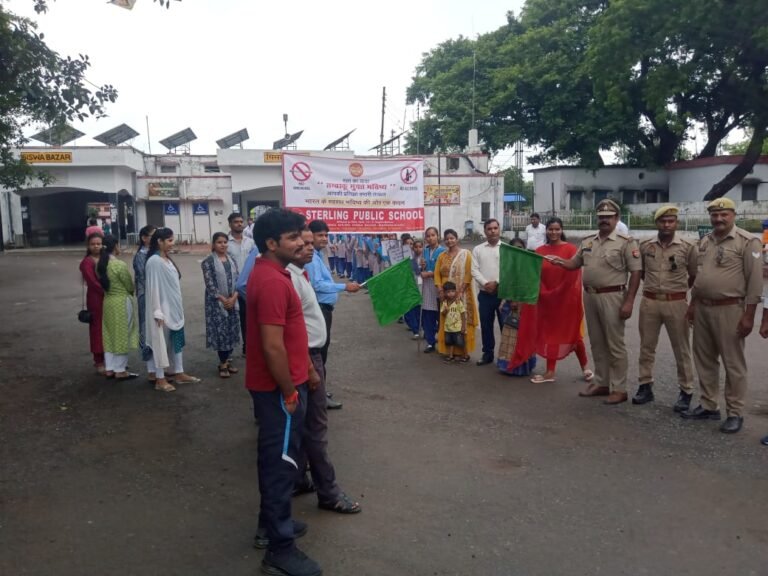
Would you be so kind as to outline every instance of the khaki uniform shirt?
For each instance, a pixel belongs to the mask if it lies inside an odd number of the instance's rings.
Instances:
[[[725,238],[719,241],[710,233],[698,242],[698,272],[692,292],[693,297],[703,298],[715,300],[729,298],[744,298],[746,304],[758,304],[761,300],[763,277],[762,245],[759,239],[735,225]]]
[[[601,241],[598,234],[584,238],[578,251],[572,260],[583,266],[583,283],[585,287],[598,288],[625,285],[627,281],[628,273],[642,270],[642,265],[639,251],[636,241],[630,237],[618,233],[614,230],[611,234]]]
[[[671,243],[665,248],[660,243],[658,237],[644,241],[640,245],[640,252],[644,279],[643,288],[653,293],[676,293],[689,291],[688,277],[695,277],[697,270],[697,259],[698,253],[696,244],[682,238],[675,233]]]

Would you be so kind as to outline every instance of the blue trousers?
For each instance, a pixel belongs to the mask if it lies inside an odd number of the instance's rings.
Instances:
[[[367,269],[362,267],[357,267],[355,270],[355,281],[360,284],[361,283],[365,282],[368,278],[367,273]]]
[[[329,268],[332,273],[335,272],[336,268],[336,264],[337,258],[336,256],[329,256],[328,259]]]
[[[407,325],[413,334],[418,335],[420,331],[421,325],[421,306],[416,306],[405,314],[404,318]]]
[[[297,474],[297,467],[282,458],[283,452],[287,419],[281,405],[282,393],[278,390],[268,392],[250,392],[259,423],[258,446],[258,476],[261,499],[259,517],[259,527],[265,527],[269,541],[269,550],[278,553],[294,548],[294,530],[291,515],[291,498]],[[299,403],[291,418],[287,454],[295,462],[301,461],[301,443],[307,404],[307,384],[296,387],[299,392]]]
[[[435,346],[439,323],[439,311],[427,310],[422,309],[421,316],[422,324],[424,333],[424,337],[428,345]]]
[[[346,267],[346,258],[344,258],[336,257],[336,271],[338,276],[340,276],[344,275]]]
[[[495,344],[494,321],[497,321],[501,330],[503,320],[499,307],[501,300],[494,294],[489,294],[486,292],[480,291],[478,295],[478,311],[481,327],[482,349],[482,355],[483,359],[493,359],[495,355]]]
[[[352,262],[348,259],[345,264],[345,273],[348,278],[351,278],[353,269]]]

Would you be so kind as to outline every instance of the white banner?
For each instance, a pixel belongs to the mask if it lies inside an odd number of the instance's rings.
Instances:
[[[363,233],[376,234],[420,230],[424,229],[423,159],[343,159],[283,153],[283,173],[284,207],[305,215],[309,221],[322,220],[328,224],[333,233]]]

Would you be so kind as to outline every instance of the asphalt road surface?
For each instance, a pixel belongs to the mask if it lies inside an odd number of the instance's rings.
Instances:
[[[719,434],[716,423],[685,422],[671,412],[676,395],[674,358],[663,336],[657,364],[657,401],[654,405],[606,407],[597,400],[578,398],[580,370],[574,356],[560,363],[557,383],[542,386],[497,374],[493,366],[445,365],[434,355],[424,355],[401,324],[378,328],[366,294],[343,296],[335,314],[329,365],[329,387],[345,407],[330,414],[330,450],[342,488],[363,505],[363,514],[347,517],[319,510],[312,494],[294,500],[294,514],[311,525],[299,546],[321,563],[327,576],[396,575],[632,575],[768,575],[768,450],[757,442],[768,430],[768,344],[755,333],[747,341],[751,378],[744,432],[734,436]],[[185,367],[204,381],[168,394],[153,391],[144,379],[116,384],[93,374],[86,327],[75,319],[80,306],[79,253],[6,253],[0,259],[0,575],[85,576],[256,575],[263,554],[251,547],[257,516],[256,429],[242,375],[224,381],[217,378],[215,353],[204,349],[203,290],[198,255],[178,255],[187,313]],[[630,387],[635,391],[638,344],[636,310],[627,330],[631,358]],[[136,354],[130,368],[143,372]]]

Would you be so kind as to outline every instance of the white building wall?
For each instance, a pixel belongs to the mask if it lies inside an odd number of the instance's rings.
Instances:
[[[677,202],[699,202],[712,186],[728,174],[733,168],[735,164],[720,164],[709,166],[701,166],[693,168],[677,168],[669,170],[670,190],[670,201]],[[752,172],[744,181],[758,183],[757,196],[758,202],[768,201],[768,164],[756,164]],[[725,195],[737,202],[742,202],[742,185],[738,184]]]

